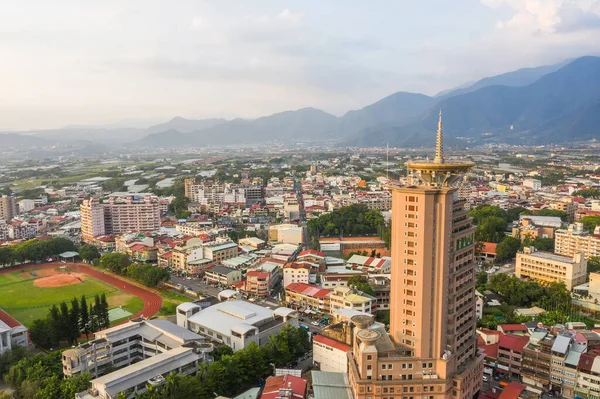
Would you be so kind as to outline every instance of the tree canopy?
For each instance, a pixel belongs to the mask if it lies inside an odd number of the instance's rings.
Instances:
[[[374,290],[368,282],[367,279],[362,276],[356,275],[349,278],[347,284],[349,287],[353,287],[360,291],[364,292],[364,293],[369,295],[374,296],[375,294]]]
[[[27,261],[33,261],[44,260],[49,257],[55,256],[63,252],[75,250],[75,244],[69,239],[59,237],[45,240],[32,239],[16,245],[0,247],[0,265],[12,265]]]
[[[600,196],[600,189],[591,188],[590,189],[586,189],[578,190],[572,193],[573,196],[580,196],[586,198],[599,198]]]
[[[517,252],[521,247],[521,241],[517,238],[508,236],[503,238],[501,242],[497,245],[496,252],[496,260],[501,261],[509,260],[515,257]]]
[[[600,225],[600,215],[592,215],[588,216],[584,216],[581,220],[584,229],[593,234],[595,227]]]
[[[385,230],[385,223],[384,218],[380,211],[376,210],[370,210],[364,205],[352,205],[350,206],[342,207],[332,212],[321,216],[308,222],[308,231],[312,242],[321,236],[337,236],[341,235],[348,236],[375,235],[378,234],[382,236]]]

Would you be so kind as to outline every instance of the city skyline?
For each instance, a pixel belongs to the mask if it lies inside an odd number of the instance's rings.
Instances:
[[[192,118],[219,117],[254,117],[311,106],[337,115],[366,105],[396,91],[422,92],[428,95],[485,77],[525,67],[550,64],[583,55],[598,53],[594,38],[600,25],[600,6],[598,2],[556,0],[552,1],[472,0],[450,4],[436,0],[421,4],[381,3],[376,9],[354,2],[320,4],[296,2],[263,2],[259,6],[235,2],[229,4],[182,2],[173,7],[157,2],[131,2],[124,6],[114,1],[92,6],[66,2],[62,8],[35,1],[27,4],[7,3],[0,6],[2,40],[0,46],[4,53],[13,55],[2,66],[3,91],[0,95],[0,130],[19,130],[60,127],[68,124],[100,125],[147,125],[176,116]]]

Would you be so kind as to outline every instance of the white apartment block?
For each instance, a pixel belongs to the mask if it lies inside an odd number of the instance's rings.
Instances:
[[[515,275],[520,278],[530,279],[545,282],[563,282],[569,290],[578,285],[585,283],[587,274],[587,262],[582,253],[576,253],[573,257],[546,252],[538,251],[531,247],[526,247],[523,252],[517,254]]]
[[[530,188],[534,191],[537,191],[541,189],[542,185],[540,180],[534,179],[528,178],[530,179],[524,179],[523,182],[523,186],[529,187]]]
[[[81,215],[81,228],[84,241],[92,241],[94,237],[105,235],[120,234],[132,231],[143,232],[152,232],[160,229],[160,201],[155,195],[126,193],[112,193],[109,198],[108,202],[101,203],[93,197],[83,201],[80,207]]]
[[[145,390],[148,384],[155,385],[164,383],[164,378],[172,372],[184,374],[193,374],[198,370],[200,361],[211,362],[213,345],[205,343],[203,338],[166,320],[146,320],[141,318],[132,320],[124,324],[97,332],[93,340],[63,352],[63,372],[66,377],[80,374],[87,371],[95,377],[91,382],[92,386],[88,391],[77,394],[76,399],[115,399],[122,391],[128,399]],[[118,371],[105,373],[114,369]]]
[[[594,256],[600,256],[600,226],[597,226],[593,234],[587,233],[583,228],[582,222],[569,225],[567,230],[562,229],[555,232],[555,252],[562,255],[572,256],[579,252],[583,253],[587,259]]]
[[[10,350],[14,347],[19,346],[27,347],[29,342],[27,328],[21,325],[16,325],[10,326],[6,323],[0,319],[0,354]]]
[[[287,287],[289,284],[296,283],[300,283],[309,284],[309,279],[311,267],[310,264],[293,262],[293,263],[286,264],[283,268],[283,287]]]

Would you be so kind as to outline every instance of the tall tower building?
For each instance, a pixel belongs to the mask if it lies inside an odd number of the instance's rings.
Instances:
[[[390,303],[390,328],[389,335],[370,327],[368,322],[355,321],[355,340],[350,361],[350,378],[356,399],[405,398],[473,398],[482,387],[483,356],[478,353],[476,338],[476,314],[474,244],[474,228],[454,185],[473,163],[446,162],[443,151],[442,115],[440,111],[435,159],[431,162],[408,162],[409,185],[392,188],[392,259]]]

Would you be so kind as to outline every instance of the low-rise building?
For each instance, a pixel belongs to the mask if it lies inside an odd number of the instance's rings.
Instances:
[[[348,359],[347,352],[351,349],[350,345],[327,337],[321,334],[313,336],[313,361],[315,368],[321,371],[326,371],[343,373],[347,373],[348,369]]]
[[[391,266],[391,258],[387,257],[380,258],[374,257],[370,257],[359,255],[354,255],[349,258],[346,266],[348,269],[359,270],[371,274],[389,274]]]
[[[241,281],[242,281],[242,274],[241,270],[231,268],[223,266],[218,265],[210,267],[205,270],[204,279],[207,283],[213,284],[217,284],[228,287]]]
[[[335,287],[330,296],[330,305],[331,309],[329,313],[333,313],[335,310],[343,308],[347,309],[351,309],[370,314],[374,314],[377,310],[376,299],[375,297],[359,292],[355,289],[350,287]]]
[[[228,345],[235,351],[245,348],[251,342],[262,345],[269,341],[269,336],[277,333],[287,324],[298,327],[297,312],[289,308],[281,307],[273,310],[248,302],[236,299],[232,299],[215,304],[204,309],[199,305],[188,303],[180,304],[177,309],[177,324],[211,340]]]
[[[497,367],[497,371],[512,379],[520,379],[520,375],[524,346],[528,344],[529,340],[529,336],[507,335],[501,335],[498,344]]]
[[[324,314],[330,314],[330,296],[332,292],[331,290],[312,285],[300,283],[292,283],[285,287],[286,297],[286,302],[291,308],[298,309],[301,313]]]
[[[28,337],[28,332],[27,328],[17,322],[17,321],[0,310],[0,354],[10,350],[17,346],[28,347],[29,340]]]
[[[307,379],[289,374],[284,374],[286,375],[268,377],[265,383],[260,399],[306,399],[308,394],[308,388]]]
[[[293,262],[291,263],[287,263],[283,268],[283,286],[286,287],[292,283],[296,283],[309,284],[309,277],[311,273],[311,266],[306,263]]]
[[[538,251],[532,247],[526,247],[523,252],[517,254],[515,275],[520,278],[529,279],[544,282],[563,282],[569,290],[578,285],[582,284],[586,281],[587,267],[587,262],[584,257],[583,253],[577,253],[571,257],[547,252]]]

